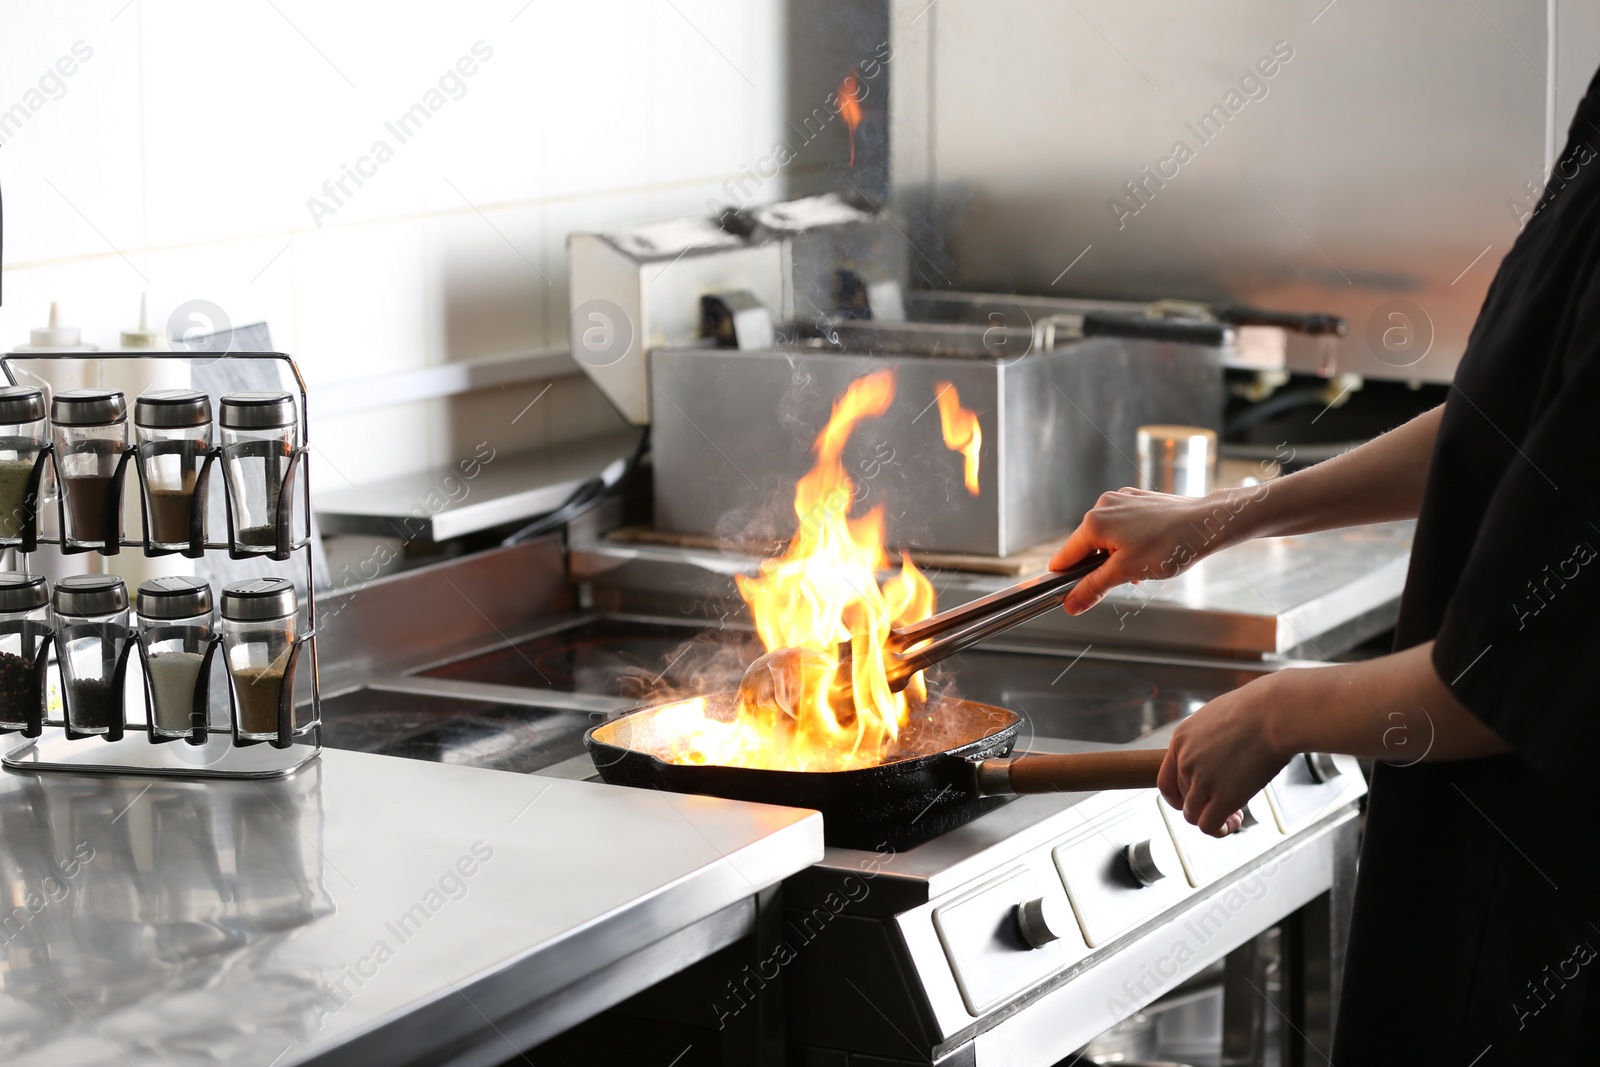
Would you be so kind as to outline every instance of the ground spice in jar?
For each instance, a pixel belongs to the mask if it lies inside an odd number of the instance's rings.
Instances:
[[[69,721],[74,728],[81,731],[107,731],[121,714],[110,680],[101,678],[88,679],[74,679],[67,685],[67,694]]]
[[[261,667],[247,667],[234,670],[233,675],[238,702],[240,732],[253,735],[276,734],[278,730],[278,710],[285,677],[284,663],[279,663]]]
[[[29,715],[38,712],[40,705],[40,694],[37,684],[37,675],[32,664],[20,655],[0,651],[0,722],[11,724],[26,722]]]
[[[238,542],[241,547],[256,547],[275,548],[277,543],[277,531],[276,526],[268,525],[245,527],[238,531]]]
[[[182,488],[155,488],[148,491],[150,537],[155,542],[165,544],[188,543],[190,536],[190,522],[194,499],[195,475],[191,472],[184,473]]]

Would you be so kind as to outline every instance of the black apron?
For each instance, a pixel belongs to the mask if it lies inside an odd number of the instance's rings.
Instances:
[[[1399,649],[1434,639],[1433,665],[1461,702],[1513,747],[1513,754],[1471,761],[1379,765],[1374,774],[1332,1060],[1341,1065],[1571,1063],[1600,1062],[1600,699],[1600,79],[1598,74],[1578,109],[1568,142],[1543,197],[1497,273],[1455,376],[1432,458],[1396,634]],[[1408,750],[1423,740],[1420,714],[1407,722]]]

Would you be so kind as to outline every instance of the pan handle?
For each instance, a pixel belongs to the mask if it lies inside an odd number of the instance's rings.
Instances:
[[[1348,332],[1348,320],[1341,316],[1328,313],[1298,313],[1264,310],[1236,304],[1219,304],[1210,309],[1217,320],[1239,326],[1272,326],[1316,336],[1321,335],[1345,336]]]
[[[1011,758],[982,760],[974,764],[976,789],[979,796],[999,796],[1059,792],[1082,792],[1112,789],[1146,789],[1155,787],[1159,769],[1166,755],[1166,749],[1141,749],[1137,750],[1065,754],[1028,754]]]

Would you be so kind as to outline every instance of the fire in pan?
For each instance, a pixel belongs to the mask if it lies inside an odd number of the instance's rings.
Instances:
[[[601,777],[609,783],[816,809],[824,814],[826,842],[839,847],[904,850],[966,823],[1017,794],[1153,787],[1165,750],[1012,756],[1022,720],[1013,711],[967,700],[943,698],[924,706],[909,720],[888,758],[876,764],[837,770],[809,771],[686,761],[681,756],[687,726],[709,720],[732,722],[741,701],[754,689],[770,700],[772,689],[783,689],[782,670],[789,662],[781,650],[759,659],[747,672],[741,691],[643,708],[589,730],[584,739]],[[898,689],[913,672],[1055,606],[1063,591],[1104,560],[1099,552],[1069,570],[1045,574],[890,634],[888,684]],[[848,685],[844,672],[833,685]]]

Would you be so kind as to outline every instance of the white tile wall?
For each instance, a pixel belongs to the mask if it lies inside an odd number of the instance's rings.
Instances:
[[[22,344],[55,299],[88,340],[109,347],[136,316],[140,291],[148,290],[156,320],[192,298],[213,301],[237,324],[267,320],[276,344],[296,357],[314,393],[318,383],[565,343],[566,234],[694,211],[783,134],[783,0],[610,0],[566,5],[543,0],[321,4],[305,0],[218,4],[197,0],[96,0],[84,3],[0,5],[0,178],[7,206],[0,347]],[[560,379],[529,409],[547,382],[315,421],[320,469],[331,488],[453,462],[486,437],[508,452],[617,429],[621,422],[584,379]],[[437,107],[403,143],[388,127],[415,104]],[[360,166],[370,173],[331,200],[322,187]],[[317,220],[306,203],[314,196],[334,210]],[[382,140],[393,158],[366,162]]]

